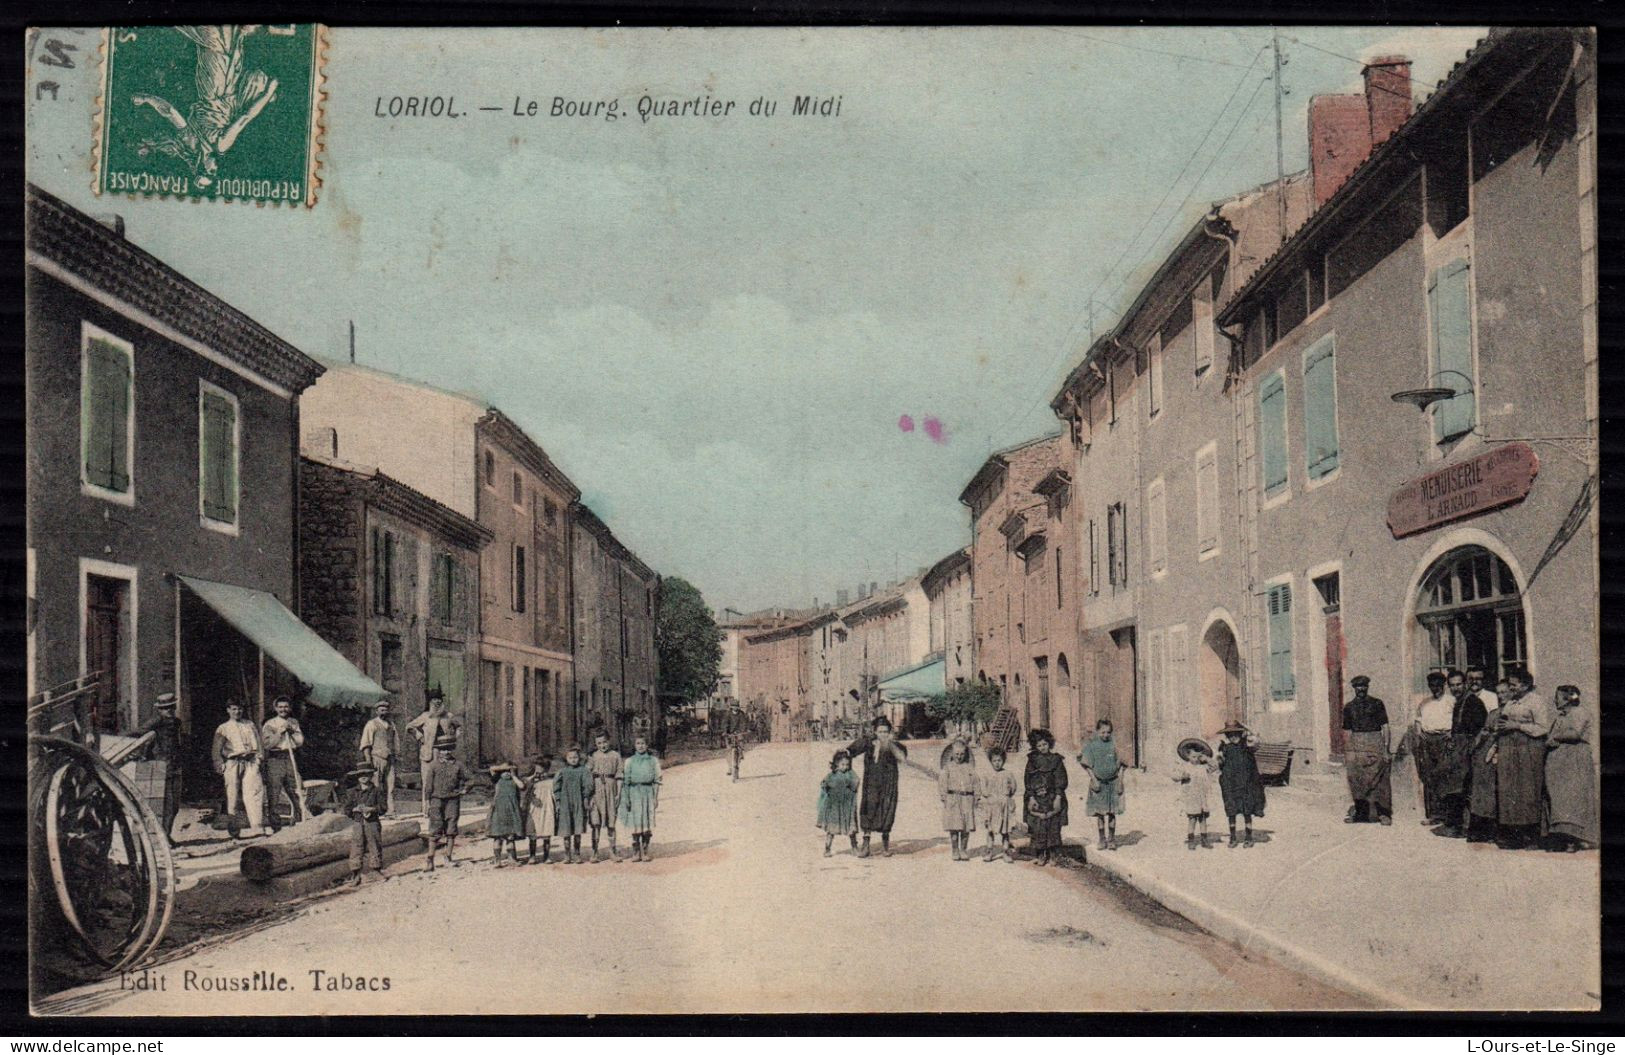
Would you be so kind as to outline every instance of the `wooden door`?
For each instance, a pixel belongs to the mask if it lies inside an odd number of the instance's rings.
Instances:
[[[1325,627],[1325,659],[1329,721],[1329,753],[1332,760],[1341,760],[1344,752],[1344,731],[1342,726],[1343,694],[1343,662],[1344,648],[1339,607],[1334,604],[1326,607],[1324,611]]]
[[[99,732],[119,732],[121,722],[120,708],[123,668],[121,660],[122,612],[128,584],[121,580],[91,575],[86,578],[85,646],[86,673],[99,673],[100,677],[93,700],[92,723]]]

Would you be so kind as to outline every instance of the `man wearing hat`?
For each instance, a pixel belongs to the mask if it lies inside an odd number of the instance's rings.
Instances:
[[[363,760],[372,767],[376,784],[385,792],[386,806],[386,816],[394,816],[395,761],[399,746],[398,733],[391,719],[390,701],[381,699],[375,705],[375,716],[366,723],[362,731],[359,746]]]
[[[428,870],[433,870],[437,848],[445,845],[447,863],[455,867],[454,851],[460,816],[460,800],[468,782],[468,775],[454,754],[458,742],[451,736],[442,736],[433,743],[434,756],[423,768],[423,792],[425,811],[429,824]]]
[[[261,727],[261,738],[265,753],[265,770],[268,818],[274,830],[280,828],[281,822],[277,799],[279,791],[290,800],[292,823],[298,823],[308,816],[304,806],[303,788],[294,753],[304,742],[304,735],[297,719],[292,716],[292,702],[288,696],[278,696],[273,703],[274,713]]]
[[[344,794],[343,807],[346,814],[357,822],[351,830],[349,861],[352,876],[351,885],[360,885],[363,880],[362,866],[364,861],[376,880],[383,880],[381,820],[386,804],[382,790],[375,781],[375,772],[372,766],[364,763],[346,775],[357,783]]]
[[[146,757],[152,761],[165,763],[164,788],[162,822],[164,834],[168,838],[177,813],[181,792],[180,746],[181,740],[181,724],[176,715],[178,699],[173,692],[160,694],[155,701],[155,714],[137,730],[137,735],[154,734],[146,750]]]
[[[211,756],[215,769],[224,779],[228,831],[233,839],[238,839],[244,815],[251,833],[262,829],[269,835],[269,829],[265,827],[265,797],[261,771],[263,752],[258,727],[244,717],[244,709],[238,700],[229,697],[226,703],[227,719],[216,728],[211,747]]]
[[[436,686],[429,689],[426,710],[408,723],[407,730],[418,739],[420,763],[426,765],[434,760],[437,740],[448,737],[455,741],[459,733],[461,722],[457,717],[448,713],[442,690]]]
[[[863,845],[859,857],[869,857],[871,835],[876,832],[881,835],[883,856],[891,857],[890,836],[894,824],[898,800],[899,767],[906,759],[908,750],[894,739],[892,723],[885,716],[874,718],[871,727],[846,749],[853,759],[862,759],[862,788],[860,798],[859,820],[863,835]]]
[[[1368,694],[1370,678],[1361,674],[1350,680],[1355,695],[1343,708],[1342,727],[1345,732],[1344,763],[1352,804],[1345,818],[1346,823],[1377,821],[1386,826],[1392,823],[1391,757],[1389,717],[1383,700]]]

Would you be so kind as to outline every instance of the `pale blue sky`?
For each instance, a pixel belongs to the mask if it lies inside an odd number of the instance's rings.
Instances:
[[[956,496],[990,450],[1056,428],[1046,402],[1085,346],[1090,295],[1102,330],[1207,202],[1274,178],[1276,163],[1268,29],[1082,29],[481,31],[332,29],[324,184],[314,211],[94,198],[88,166],[94,70],[49,71],[63,89],[29,105],[28,178],[91,213],[122,213],[130,237],[314,356],[343,358],[348,320],[356,320],[359,361],[494,400],[546,447],[616,532],[657,570],[693,580],[714,606],[801,605],[864,581],[903,577],[968,541],[967,515]],[[1408,53],[1421,99],[1482,33],[1476,29],[1284,29],[1286,168],[1305,165],[1304,109],[1313,93],[1358,90],[1361,56]],[[717,98],[781,100],[777,119],[520,119],[473,109],[553,98],[686,98],[709,89]],[[410,94],[449,94],[468,115],[456,121],[375,118],[376,98]],[[840,118],[790,117],[793,94],[842,95]],[[898,429],[901,414],[941,419],[946,442]]]

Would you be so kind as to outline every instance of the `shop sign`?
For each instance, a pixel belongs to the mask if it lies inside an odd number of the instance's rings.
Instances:
[[[1401,538],[1522,501],[1529,493],[1539,468],[1538,456],[1528,444],[1513,441],[1466,460],[1449,465],[1412,480],[1397,490],[1389,500],[1387,520],[1394,538]]]

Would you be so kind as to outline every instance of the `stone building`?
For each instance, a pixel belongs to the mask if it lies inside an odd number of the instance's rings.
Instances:
[[[590,727],[607,729],[612,740],[622,751],[630,751],[634,735],[653,734],[657,715],[654,615],[658,601],[659,578],[623,544],[589,508],[578,504],[573,512],[573,574],[574,588],[576,705],[569,737],[581,738]]]
[[[536,442],[500,410],[477,398],[436,388],[355,364],[331,364],[326,376],[303,397],[306,430],[332,429],[340,458],[374,466],[491,531],[494,536],[481,555],[480,657],[477,677],[468,676],[454,707],[479,708],[479,761],[526,757],[568,739],[574,695],[571,600],[571,519],[580,491]]]
[[[1596,693],[1596,606],[1597,584],[1593,60],[1589,33],[1523,29],[1492,32],[1412,115],[1408,62],[1393,56],[1371,62],[1361,95],[1316,98],[1310,108],[1311,171],[1218,204],[1174,250],[1113,330],[1094,344],[1051,404],[1067,423],[1084,538],[1106,534],[1106,568],[1091,544],[1077,620],[1085,651],[1087,715],[1135,713],[1138,742],[1157,764],[1171,764],[1171,744],[1239,717],[1266,739],[1290,742],[1305,760],[1339,759],[1342,690],[1353,673],[1367,673],[1401,725],[1429,670],[1528,662],[1542,681],[1568,680]],[[1126,635],[1137,654],[1102,682]]]
[[[945,685],[949,688],[975,680],[975,631],[972,610],[971,551],[966,548],[955,551],[937,562],[922,576],[921,585],[927,597],[929,609],[929,657],[941,657],[944,663]]]
[[[356,704],[381,690],[294,617],[299,585],[296,561],[299,395],[322,374],[322,365],[124,237],[122,221],[99,222],[33,186],[26,189],[27,579],[30,618],[27,637],[28,689],[38,693],[89,674],[100,675],[90,720],[104,733],[127,733],[153,715],[152,702],[162,692],[178,693],[188,795],[219,788],[209,758],[213,733],[233,696],[263,719],[266,697],[283,692],[315,705]]]
[[[299,565],[301,618],[385,689],[394,705],[391,713],[404,745],[397,772],[409,784],[415,779],[419,760],[405,731],[430,689],[440,689],[456,700],[462,697],[460,687],[479,657],[480,552],[494,537],[489,530],[378,470],[337,461],[328,453],[306,449],[301,463]],[[463,761],[473,766],[479,741],[479,711],[459,711],[464,724]],[[355,752],[353,739],[345,740],[351,758]]]
[[[1072,541],[1077,527],[1068,524],[1075,507],[1071,474],[1064,465],[1062,436],[1048,435],[992,454],[959,496],[972,515],[971,581],[977,679],[997,685],[1025,728],[1048,727],[1063,747],[1078,745],[1083,727],[1073,668],[1078,653],[1074,609],[1068,607],[1069,595],[1075,604],[1080,580],[1066,554],[1081,547]]]

